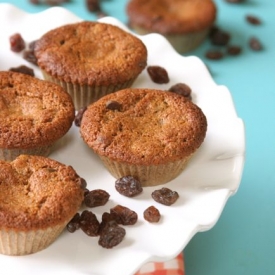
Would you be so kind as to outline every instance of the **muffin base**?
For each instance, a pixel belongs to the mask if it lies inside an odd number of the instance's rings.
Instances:
[[[73,100],[76,111],[80,110],[82,108],[87,106],[92,103],[96,101],[100,98],[106,95],[114,92],[120,90],[131,87],[136,78],[133,78],[124,83],[115,85],[103,86],[93,86],[76,84],[72,83],[68,83],[64,81],[58,79],[51,76],[44,71],[42,71],[43,76],[45,80],[53,82],[61,86],[62,87],[69,93]]]
[[[4,229],[0,230],[0,254],[8,255],[13,256],[18,256],[32,254],[36,252],[40,251],[46,248],[55,241],[58,236],[59,236],[66,226],[68,222],[52,227],[50,227],[44,230],[35,230],[26,232],[24,231],[6,230]]]
[[[188,52],[195,49],[196,48],[200,45],[201,45],[208,35],[210,31],[210,27],[201,31],[197,32],[182,34],[160,34],[165,37],[177,52],[181,54],[184,53]],[[141,27],[133,25],[131,25],[131,28],[138,34],[143,35],[151,33],[153,33]]]
[[[110,160],[109,158],[103,156],[99,156],[103,163],[106,168],[110,173],[113,176],[117,179],[121,178],[121,177],[130,175],[140,180],[143,187],[154,186],[164,184],[174,179],[181,174],[181,173],[185,168],[191,156],[178,161],[172,162],[166,164],[154,165],[133,165]]]

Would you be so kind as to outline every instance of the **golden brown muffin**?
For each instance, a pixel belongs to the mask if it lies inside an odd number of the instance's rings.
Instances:
[[[63,88],[53,83],[38,79],[24,74],[13,72],[0,72],[0,160],[11,160],[22,154],[49,155],[54,144],[64,136],[70,128],[75,116],[74,106],[71,98]]]
[[[88,105],[104,95],[126,87],[130,87],[137,77],[147,65],[147,49],[141,40],[127,32],[113,25],[104,23],[83,21],[78,23],[70,24],[51,30],[42,36],[35,44],[35,54],[37,58],[37,62],[43,73],[45,78],[61,85],[69,92],[72,97],[77,110]]]
[[[82,203],[84,191],[81,186],[81,179],[71,166],[67,166],[51,159],[39,156],[22,155],[11,162],[0,161],[0,253],[8,255],[24,255],[34,253],[43,249],[50,245],[59,235],[73,216],[75,215]]]
[[[184,53],[193,49],[202,43],[207,35],[214,22],[215,22],[217,10],[215,4],[212,0],[130,0],[127,5],[126,11],[129,19],[130,26],[139,34],[158,33],[166,37],[175,49],[180,53]]]
[[[116,178],[128,175],[132,175],[140,180],[143,186],[151,186],[165,183],[175,178],[181,173],[189,159],[201,145],[205,137],[207,128],[207,120],[201,109],[186,98],[172,92],[149,89],[130,89],[122,90],[106,96],[89,106],[83,116],[80,129],[82,138],[87,144],[101,159],[112,175]]]

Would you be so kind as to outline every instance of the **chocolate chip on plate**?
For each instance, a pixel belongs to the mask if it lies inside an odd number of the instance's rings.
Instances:
[[[169,82],[169,77],[167,72],[166,69],[160,66],[148,66],[147,69],[147,71],[152,81],[158,84],[165,84]]]
[[[11,51],[16,52],[20,52],[25,49],[26,45],[26,44],[23,38],[20,33],[16,33],[14,34],[9,37],[10,47]]]
[[[10,71],[17,72],[25,74],[32,76],[35,76],[34,71],[33,69],[25,65],[21,65],[17,67],[13,67],[8,70]]]
[[[191,94],[192,90],[191,89],[187,84],[183,83],[178,83],[174,85],[169,88],[169,91],[175,93],[176,93],[187,98],[187,99],[192,100]]]

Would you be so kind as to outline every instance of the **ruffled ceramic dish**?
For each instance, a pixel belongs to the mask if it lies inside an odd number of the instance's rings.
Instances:
[[[230,196],[237,192],[241,179],[244,164],[245,144],[245,134],[243,121],[237,116],[233,101],[229,90],[224,86],[218,86],[213,80],[203,62],[195,56],[185,57],[178,55],[161,35],[151,34],[141,38],[147,46],[149,54],[148,65],[157,65],[165,67],[170,76],[170,82],[164,85],[154,84],[145,70],[134,83],[134,87],[141,87],[166,89],[178,82],[184,82],[192,88],[193,94],[193,101],[202,108],[208,119],[208,130],[205,142],[191,161],[185,171],[176,179],[172,181],[166,186],[178,192],[180,197],[176,203],[169,207],[155,203],[151,198],[151,194],[156,188],[146,188],[142,194],[135,198],[125,198],[115,191],[114,183],[115,179],[107,172],[94,154],[85,146],[80,137],[78,128],[74,125],[66,137],[66,142],[58,148],[50,157],[74,167],[79,174],[87,180],[89,189],[103,188],[111,194],[110,200],[105,206],[92,209],[99,218],[103,212],[118,204],[124,205],[136,211],[139,217],[137,224],[126,228],[126,236],[122,243],[112,249],[105,249],[99,246],[97,238],[88,237],[81,230],[74,233],[64,232],[50,247],[36,254],[18,257],[11,257],[0,255],[1,269],[5,271],[5,275],[14,274],[38,274],[42,275],[55,274],[78,275],[84,274],[103,275],[128,275],[133,274],[145,263],[151,261],[165,261],[174,257],[183,250],[193,236],[198,232],[211,229],[217,222]],[[1,35],[0,54],[0,70],[4,70],[24,64],[33,68],[37,77],[43,77],[37,68],[31,65],[19,55],[10,51],[9,42],[9,36],[19,31],[26,41],[30,42],[38,38],[47,30],[68,23],[82,20],[64,9],[55,7],[37,14],[28,14],[8,4],[0,4],[0,31]],[[143,219],[143,210],[152,204],[157,206],[163,216],[159,224],[150,224]],[[114,18],[107,17],[100,20],[114,24],[126,30],[125,26]]]

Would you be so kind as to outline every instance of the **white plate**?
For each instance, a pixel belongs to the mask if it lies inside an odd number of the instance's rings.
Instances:
[[[148,261],[163,261],[171,259],[181,252],[190,240],[197,232],[211,229],[218,220],[229,197],[236,192],[239,186],[243,169],[245,148],[245,138],[243,121],[237,116],[230,92],[226,87],[216,85],[202,61],[195,57],[184,57],[177,54],[161,35],[153,34],[141,37],[147,47],[149,54],[148,65],[160,65],[168,70],[170,77],[170,83],[163,85],[154,84],[149,78],[145,70],[134,83],[134,87],[144,87],[166,89],[178,82],[184,82],[192,88],[194,102],[201,107],[208,120],[207,138],[184,172],[176,179],[166,185],[180,194],[179,200],[170,207],[158,204],[151,199],[151,192],[157,188],[146,188],[142,194],[135,198],[127,198],[122,196],[115,191],[114,184],[115,179],[106,172],[98,158],[86,147],[79,135],[79,129],[73,126],[66,138],[66,143],[55,151],[50,157],[74,167],[79,174],[87,180],[89,189],[103,188],[111,194],[110,200],[106,206],[93,209],[100,219],[103,212],[118,204],[125,205],[138,213],[139,218],[136,225],[126,227],[126,236],[122,243],[112,249],[104,249],[97,244],[98,239],[89,237],[79,230],[73,234],[65,232],[47,249],[32,255],[16,257],[10,256],[0,256],[1,270],[5,270],[5,275],[14,274],[38,274],[42,275],[55,274],[78,275],[84,274],[103,275],[127,275],[132,274]],[[30,42],[38,38],[49,29],[68,23],[80,21],[81,19],[62,8],[55,7],[38,14],[28,14],[8,4],[0,4],[0,32],[1,36],[0,53],[0,70],[4,70],[24,64],[30,66],[20,55],[10,51],[9,42],[9,36],[18,31],[26,41]],[[150,224],[143,219],[143,210],[151,205],[155,205],[160,211],[162,215],[161,223],[156,224]],[[124,25],[113,18],[107,17],[100,21],[111,23],[127,29]],[[31,66],[35,69],[36,76],[41,77],[40,73],[35,66]]]

